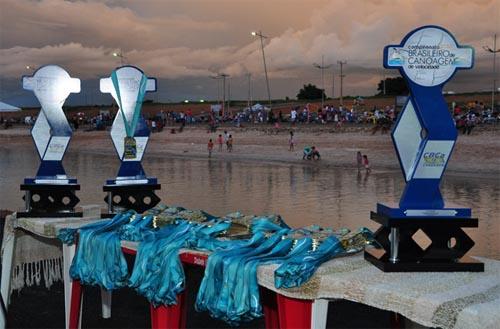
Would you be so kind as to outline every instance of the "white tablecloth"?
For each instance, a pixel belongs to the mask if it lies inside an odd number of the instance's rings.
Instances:
[[[258,281],[260,285],[289,297],[305,299],[344,299],[398,313],[417,323],[430,327],[439,327],[447,329],[500,328],[500,261],[482,258],[477,258],[485,264],[485,273],[464,272],[442,273],[384,273],[363,259],[362,255],[333,259],[322,265],[310,281],[298,288],[290,289],[275,289],[274,284],[274,271],[277,265],[266,265],[258,268]],[[17,226],[52,241],[61,227],[78,227],[97,220],[89,218],[44,219],[38,218],[28,218],[17,221]],[[35,249],[40,249],[43,242],[35,242],[28,240],[22,245],[36,243],[29,246],[31,257]],[[124,246],[133,249],[137,248],[137,243],[123,242]],[[50,244],[45,251],[57,253]],[[15,216],[11,216],[9,220],[12,229]],[[20,255],[22,259],[27,255]],[[54,255],[60,258],[60,254]]]

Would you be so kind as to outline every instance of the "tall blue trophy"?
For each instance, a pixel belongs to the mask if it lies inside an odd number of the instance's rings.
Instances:
[[[100,89],[102,93],[110,93],[117,103],[119,108],[114,120],[111,130],[111,137],[121,164],[117,177],[107,181],[103,188],[107,195],[105,199],[108,205],[108,213],[113,214],[117,208],[124,209],[132,209],[138,212],[142,212],[157,205],[161,199],[153,192],[161,188],[156,178],[147,177],[141,163],[150,135],[150,131],[141,113],[143,100],[146,92],[156,92],[156,79],[147,77],[139,68],[132,66],[122,66],[113,71],[111,77],[100,79]]]
[[[80,80],[72,77],[61,67],[54,65],[48,65],[40,68],[31,76],[24,76],[22,80],[24,89],[33,91],[40,103],[41,110],[31,131],[32,136],[41,161],[38,171],[35,178],[26,178],[20,189],[25,192],[24,198],[25,204],[25,212],[18,213],[18,217],[28,217],[81,216],[81,213],[75,213],[74,209],[79,200],[74,191],[81,189],[76,179],[68,177],[62,165],[62,161],[72,135],[72,130],[67,120],[62,107],[69,93],[80,93]]]
[[[410,97],[400,114],[392,132],[392,138],[406,183],[404,191],[398,205],[377,204],[377,211],[371,213],[371,219],[382,225],[376,233],[376,238],[382,248],[365,249],[365,258],[382,270],[388,272],[415,271],[484,271],[484,265],[464,255],[475,245],[473,241],[461,228],[478,227],[478,219],[471,217],[471,209],[445,204],[440,189],[441,180],[457,138],[457,131],[442,92],[444,84],[452,78],[457,69],[469,69],[473,67],[474,48],[467,46],[460,46],[448,31],[438,26],[423,26],[412,31],[404,37],[400,45],[389,45],[384,48],[384,67],[390,69],[397,68],[406,81],[410,90]],[[413,237],[419,230],[425,234],[431,242],[428,246],[421,247]]]

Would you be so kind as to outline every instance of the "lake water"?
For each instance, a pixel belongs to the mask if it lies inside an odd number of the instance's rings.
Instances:
[[[194,209],[202,209],[217,216],[238,210],[245,213],[260,214],[279,213],[291,227],[315,224],[337,228],[342,227],[354,228],[365,226],[374,230],[378,225],[369,220],[370,211],[374,210],[378,201],[398,201],[405,182],[400,172],[375,170],[369,175],[352,170],[317,166],[310,166],[197,159],[146,157],[143,164],[148,175],[157,177],[163,187],[158,193],[164,203],[179,205]],[[479,228],[467,230],[477,244],[469,254],[500,259],[500,243],[498,237],[500,233],[499,213],[500,209],[500,185],[498,179],[451,177],[444,178],[442,189],[443,196],[454,203],[473,208],[473,215],[480,220]],[[114,154],[106,155],[84,154],[69,151],[64,160],[64,166],[69,175],[77,177],[82,189],[77,194],[81,200],[80,204],[104,204],[102,186],[105,180],[116,175],[119,164]],[[28,147],[14,148],[0,148],[0,209],[18,210],[23,206],[22,195],[19,185],[25,177],[32,177],[38,168],[39,160],[33,149]]]

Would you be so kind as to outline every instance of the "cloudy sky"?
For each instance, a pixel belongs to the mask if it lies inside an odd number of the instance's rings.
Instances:
[[[326,64],[346,61],[344,94],[357,95],[375,94],[377,82],[385,75],[397,75],[395,71],[383,71],[382,66],[382,50],[385,45],[399,42],[410,29],[427,24],[441,25],[451,31],[460,43],[473,46],[476,50],[476,64],[473,70],[460,72],[445,88],[454,91],[481,91],[491,88],[492,72],[492,56],[481,48],[484,44],[492,46],[494,33],[500,34],[500,0],[389,0],[135,0],[89,0],[85,1],[39,0],[0,0],[0,99],[21,105],[29,100],[29,92],[21,90],[20,77],[28,72],[25,65],[39,67],[46,64],[57,64],[65,68],[72,76],[82,79],[82,94],[71,98],[73,102],[93,102],[110,101],[110,95],[101,96],[98,90],[97,78],[107,76],[121,62],[111,54],[121,50],[127,62],[143,69],[147,75],[159,79],[158,93],[152,97],[156,100],[173,101],[217,98],[217,81],[209,78],[221,71],[230,75],[231,99],[246,99],[248,92],[247,74],[251,73],[253,99],[266,98],[260,41],[249,34],[254,30],[260,30],[268,37],[265,41],[265,50],[269,73],[272,98],[295,97],[299,88],[305,83],[321,84],[321,73],[311,63],[320,62],[323,54]],[[338,75],[339,66],[335,65],[327,71],[325,86],[327,95],[331,96],[333,72]],[[335,95],[339,93],[339,79],[335,79]]]

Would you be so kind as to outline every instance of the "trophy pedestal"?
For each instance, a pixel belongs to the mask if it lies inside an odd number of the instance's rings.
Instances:
[[[108,193],[107,194],[104,200],[108,206],[108,213],[101,216],[104,217],[113,217],[117,208],[124,209],[131,209],[139,213],[141,213],[155,206],[160,202],[160,198],[154,192],[161,189],[161,184],[158,184],[156,178],[144,178],[146,179],[128,180],[108,180],[106,185],[103,186],[103,191]]]
[[[474,242],[461,228],[469,228],[478,227],[478,218],[461,218],[445,216],[433,217],[426,216],[412,217],[392,217],[380,212],[371,212],[371,219],[382,225],[375,233],[375,238],[382,248],[365,248],[364,258],[384,272],[456,272],[460,271],[477,272],[484,272],[484,264],[464,255],[474,246]],[[413,236],[420,231],[428,237],[428,245],[423,247],[416,242]]]
[[[58,180],[52,180],[26,179],[24,184],[21,184],[20,189],[26,193],[23,197],[25,204],[25,212],[18,212],[18,217],[82,217],[82,212],[75,212],[75,207],[80,200],[76,195],[75,191],[80,190],[80,186],[75,179],[67,179],[62,182],[58,182]]]

